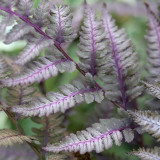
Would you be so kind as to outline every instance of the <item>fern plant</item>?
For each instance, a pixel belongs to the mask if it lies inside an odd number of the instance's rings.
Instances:
[[[26,46],[18,53],[17,57],[13,57],[4,55],[0,55],[0,75],[1,97],[0,99],[1,109],[8,117],[14,125],[15,130],[5,129],[0,130],[0,145],[3,153],[3,146],[9,146],[18,143],[26,142],[25,146],[28,145],[34,152],[30,151],[35,159],[39,160],[90,159],[102,151],[102,157],[105,157],[105,153],[114,145],[119,146],[122,144],[130,143],[130,148],[135,149],[131,153],[126,155],[130,159],[130,155],[135,155],[143,159],[160,159],[159,148],[145,149],[142,144],[143,132],[147,132],[160,141],[160,118],[158,108],[155,112],[140,110],[136,100],[143,94],[144,87],[148,89],[149,93],[160,100],[159,73],[160,33],[160,24],[159,20],[148,4],[145,4],[148,16],[148,34],[146,37],[148,44],[148,61],[149,65],[146,67],[149,75],[145,80],[141,80],[138,56],[134,45],[127,35],[124,29],[119,29],[108,10],[107,4],[103,4],[102,10],[98,12],[85,1],[82,6],[84,10],[82,23],[78,26],[72,24],[73,15],[70,7],[64,3],[58,4],[53,4],[57,2],[41,0],[36,8],[31,0],[0,0],[0,6],[1,22],[0,27],[3,43],[7,45],[17,41],[26,41]],[[93,111],[89,123],[93,122],[92,126],[72,134],[67,126],[69,118],[68,112],[74,107],[82,103],[89,108],[95,104],[95,114]],[[47,93],[45,82],[50,78],[56,77],[59,75],[70,74],[74,72],[79,73],[77,77],[71,82],[64,84],[57,89]],[[27,135],[21,124],[21,119],[29,118],[37,126],[32,128],[32,135]],[[69,53],[67,49],[73,44],[71,43],[76,43],[78,48],[74,56]],[[17,155],[17,149],[20,146],[13,148],[13,154],[12,159],[23,158],[23,154]],[[8,148],[4,157],[10,159],[10,148]],[[136,151],[136,144],[141,144],[140,149]],[[28,150],[24,146],[24,153]]]

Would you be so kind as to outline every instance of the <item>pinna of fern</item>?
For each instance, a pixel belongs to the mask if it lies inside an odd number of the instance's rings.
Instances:
[[[146,148],[139,148],[136,152],[135,150],[129,154],[134,155],[140,158],[142,159],[140,160],[160,160],[160,148],[158,147],[153,147],[155,148],[150,148],[144,149]]]
[[[50,25],[47,26],[46,33],[55,39],[53,40],[57,42],[56,43],[60,44],[65,42],[69,42],[73,40],[76,36],[76,34],[74,32],[72,25],[72,17],[69,6],[65,5],[61,4],[63,5],[54,5],[50,12],[49,21],[50,19]]]
[[[72,84],[73,85],[69,84],[59,87],[60,92],[51,92],[47,94],[45,98],[43,97],[38,98],[31,102],[32,103],[28,106],[30,107],[20,106],[16,106],[12,108],[12,111],[20,114],[24,116],[36,116],[36,115],[40,116],[40,117],[45,115],[47,116],[51,114],[51,113],[64,112],[68,109],[75,106],[77,104],[81,103],[85,101],[88,104],[93,102],[94,101],[100,103],[104,98],[102,89],[91,86],[84,81],[83,83],[79,81],[73,81]]]
[[[32,117],[32,121],[38,124],[40,124],[43,126],[40,128],[32,128],[32,130],[36,136],[39,140],[39,143],[40,141],[42,147],[48,146],[46,145],[48,144],[55,143],[59,141],[59,140],[63,138],[65,132],[65,128],[62,127],[62,123],[64,119],[64,116],[60,113],[54,113],[56,114],[51,114],[51,115],[47,117],[48,116],[42,117]]]
[[[33,137],[31,137],[19,134],[17,131],[6,129],[2,129],[4,130],[0,130],[0,146],[11,146],[16,143],[23,143],[25,141],[30,143],[33,139],[34,140],[36,139]]]
[[[102,16],[104,28],[107,33],[106,38],[108,39],[109,43],[109,47],[107,48],[109,53],[110,58],[107,64],[100,74],[99,76],[101,79],[103,83],[103,88],[106,92],[105,94],[108,99],[112,101],[118,102],[122,107],[122,108],[126,109],[126,107],[127,103],[134,99],[141,94],[142,88],[142,87],[138,85],[140,77],[139,74],[139,67],[137,62],[138,60],[137,54],[134,47],[131,43],[131,40],[127,38],[127,36],[123,28],[119,30],[111,16],[108,12],[106,7],[104,7]]]
[[[152,10],[149,4],[145,3],[147,11],[147,34],[145,37],[147,41],[147,59],[148,65],[145,67],[148,74],[149,75],[145,77],[146,80],[150,82],[151,83],[145,82],[143,82],[143,83],[149,92],[149,94],[153,95],[150,99],[146,101],[146,105],[149,109],[154,110],[159,110],[159,105],[158,105],[160,101],[158,97],[156,95],[156,89],[158,92],[158,83],[154,82],[159,80],[159,71],[160,65],[159,67],[160,53],[160,25],[158,17]],[[154,95],[153,93],[154,91]],[[151,84],[152,83],[154,84]]]
[[[106,35],[106,34],[103,27],[102,26],[102,21],[96,19],[96,15],[89,5],[87,3],[85,6],[84,20],[82,28],[81,26],[80,37],[80,41],[78,45],[79,49],[77,52],[78,57],[79,55],[80,63],[80,67],[86,72],[88,72],[93,76],[97,75],[99,71],[107,62],[106,50],[107,44],[107,43],[105,39]]]
[[[42,124],[42,127],[40,128],[32,128],[34,135],[39,140],[40,144],[41,147],[45,147],[50,144],[56,143],[62,139],[63,138],[66,131],[66,129],[62,127],[62,123],[64,119],[64,116],[60,113],[56,113],[49,116],[41,117],[32,117],[32,121],[38,124]],[[49,156],[50,159],[57,158],[57,159],[63,157],[64,159],[68,158],[68,154],[66,153],[62,153],[60,154],[56,154]],[[44,152],[42,153],[45,157],[47,156],[46,151],[42,151]]]
[[[148,55],[147,59],[149,64],[146,68],[146,69],[149,74],[149,75],[148,79],[153,81],[154,80],[158,80],[159,78],[160,60],[160,25],[159,20],[156,14],[151,10],[150,6],[146,3],[145,3],[147,10],[147,35],[145,37],[147,41],[147,55]]]
[[[25,66],[23,71],[19,74],[17,75],[13,75],[13,76],[6,79],[1,79],[1,82],[3,86],[7,86],[26,85],[32,84],[36,82],[38,82],[38,83],[47,79],[51,77],[57,76],[58,72],[63,73],[66,71],[71,73],[72,72],[76,69],[75,63],[65,58],[55,47],[52,47],[48,49],[47,48],[46,53],[47,55],[44,57],[40,57],[37,61],[33,61],[29,63]]]
[[[126,142],[128,142],[128,143],[132,141],[134,137],[134,135],[128,120],[124,119],[120,119],[112,118],[110,119],[101,119],[99,123],[96,123],[91,126],[93,127],[90,127],[85,130],[77,132],[77,134],[71,134],[64,139],[64,140],[57,144],[50,145],[46,147],[44,147],[44,150],[51,152],[57,153],[63,151],[75,152],[79,151],[81,155],[82,154],[93,151],[94,150],[98,153],[104,151],[104,149],[107,149],[113,146],[113,140],[114,140],[116,145],[120,146],[123,136],[124,136]]]
[[[160,116],[158,112],[154,112],[154,113],[150,111],[138,111],[132,112],[134,111],[129,111],[129,112],[133,118],[136,123],[141,126],[142,130],[144,130],[144,131],[149,133],[150,134],[154,137],[157,138],[158,141],[160,141]]]

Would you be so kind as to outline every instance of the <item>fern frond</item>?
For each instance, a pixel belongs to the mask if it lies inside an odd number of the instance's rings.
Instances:
[[[151,95],[156,97],[156,98],[160,99],[160,84],[157,83],[155,84],[143,81],[140,82],[143,83]]]
[[[55,56],[50,55],[48,56],[39,58],[38,61],[34,61],[28,64],[24,69],[21,74],[10,78],[1,80],[2,85],[4,86],[8,86],[23,85],[33,84],[34,82],[38,82],[38,83],[51,77],[57,76],[58,72],[63,73],[66,71],[71,73],[71,72],[75,71],[76,68],[75,63],[69,60],[62,57],[59,59],[55,58]]]
[[[30,149],[32,148],[29,148],[27,144],[15,144],[14,147],[10,146],[6,148],[7,147],[0,147],[0,160],[28,160],[28,159],[32,160],[36,160],[38,158],[36,154]]]
[[[63,138],[66,131],[66,129],[62,127],[63,119],[64,121],[64,116],[61,115],[63,114],[57,113],[56,113],[49,116],[41,117],[32,117],[32,121],[38,124],[40,124],[43,126],[39,128],[32,128],[32,130],[34,133],[36,138],[39,140],[41,147],[45,147],[49,144],[56,143],[62,139]],[[68,155],[66,153],[62,153],[60,154],[55,154],[49,157],[48,159],[57,159],[59,160],[64,158],[64,159],[68,158]],[[43,155],[47,155],[44,153],[47,151],[43,151]]]
[[[18,57],[17,58],[14,62],[15,64],[19,65],[23,65],[25,64],[36,57],[37,56],[39,55],[42,49],[48,47],[53,44],[53,41],[52,40],[38,34],[36,34],[34,35],[36,36],[31,39],[30,40],[27,44],[23,51],[19,53]]]
[[[62,87],[60,87],[60,93],[56,92],[51,92],[47,94],[46,98],[42,97],[37,99],[30,104],[30,107],[24,107],[20,106],[14,107],[12,109],[13,112],[20,113],[21,115],[28,116],[36,116],[36,115],[40,116],[40,117],[45,115],[47,116],[52,113],[56,113],[60,111],[63,112],[64,112],[68,109],[75,106],[75,104],[81,103],[81,102],[85,101],[87,104],[93,102],[94,100],[100,103],[103,99],[103,92],[101,89],[93,88],[86,87],[85,85],[77,81],[74,81],[72,86],[69,84]]]
[[[131,153],[129,154],[134,155],[138,157],[142,159],[140,160],[160,160],[160,148],[156,147],[152,148],[148,148],[146,149],[144,148],[140,148],[136,151],[131,152]]]
[[[25,141],[30,143],[33,139],[34,141],[34,138],[32,137],[25,136],[20,134],[17,132],[13,130],[5,129],[1,130],[0,131],[0,146],[10,146],[16,143],[23,143]]]
[[[41,144],[42,147],[47,146],[47,144],[56,143],[62,139],[64,137],[65,129],[61,127],[62,123],[64,119],[64,116],[61,115],[63,114],[57,113],[53,114],[51,114],[51,115],[47,117],[48,116],[42,117],[32,117],[32,121],[38,124],[40,124],[43,126],[40,128],[32,128],[32,130],[37,138]]]
[[[6,104],[10,107],[17,105],[27,104],[33,99],[32,95],[33,96],[36,90],[35,88],[31,87],[25,87],[20,85],[15,87],[9,88],[7,88],[6,97],[5,96]]]
[[[136,123],[140,125],[144,131],[149,133],[150,134],[154,137],[158,139],[159,142],[160,140],[160,116],[157,112],[145,111],[137,111],[133,112],[132,111],[128,112],[130,113]]]
[[[80,36],[80,41],[78,46],[79,48],[79,52],[78,50],[77,54],[79,57],[81,63],[80,64],[83,69],[87,72],[91,73],[93,75],[91,76],[97,75],[98,72],[101,71],[104,66],[107,62],[107,55],[106,57],[107,52],[106,51],[107,43],[105,39],[106,35],[104,28],[102,26],[102,22],[97,20],[96,19],[96,15],[88,5],[86,5],[84,17],[84,24],[81,29]]]
[[[131,43],[131,41],[127,36],[123,28],[119,30],[111,16],[106,9],[104,9],[103,18],[103,23],[107,34],[106,38],[108,39],[110,44],[109,47],[110,55],[110,59],[107,64],[107,69],[106,69],[104,74],[100,75],[101,79],[104,83],[104,87],[103,87],[106,92],[106,96],[109,100],[119,102],[123,108],[126,108],[126,104],[141,94],[142,87],[138,86],[139,80],[139,68],[138,63],[137,54],[135,51],[135,49]]]
[[[1,6],[8,8],[13,8],[18,2],[18,0],[7,1],[5,0],[1,0],[0,3]]]
[[[56,6],[58,5],[54,5],[53,8],[50,13],[49,19],[51,24],[48,27],[47,25],[46,33],[49,35],[51,35],[55,41],[59,44],[66,42],[72,41],[76,36],[76,35],[73,30],[72,23],[72,15],[71,15],[69,6],[65,5],[61,4],[63,5]]]
[[[25,35],[29,33],[33,33],[34,32],[34,28],[32,27],[28,24],[19,20],[17,20],[17,23],[19,24],[14,25],[14,26],[6,36],[4,43],[9,44],[18,40],[24,36]]]
[[[0,22],[0,32],[1,36],[0,40],[4,40],[5,39],[5,35],[7,27],[13,25],[14,23],[14,17],[12,15],[5,13],[4,14]]]
[[[149,77],[151,80],[155,80],[159,79],[160,59],[160,25],[158,17],[155,14],[151,9],[149,5],[147,4],[146,4],[148,16],[147,14],[147,35],[145,37],[147,41],[147,47],[148,45],[147,52],[148,56],[147,57],[149,65],[146,68],[149,74]]]
[[[128,122],[129,121],[112,118],[110,119],[102,119],[101,118],[100,123],[96,123],[91,126],[93,127],[87,128],[87,129],[83,131],[77,132],[77,135],[73,134],[72,134],[69,136],[68,136],[62,141],[58,144],[56,145],[51,145],[47,147],[43,148],[47,151],[56,153],[62,151],[76,152],[79,151],[81,155],[87,152],[90,152],[94,150],[98,153],[103,151],[105,149],[111,148],[113,144],[113,140],[114,140],[116,145],[120,146],[123,137],[122,134],[123,134],[125,139],[127,142],[131,142],[133,139],[133,133],[129,126]]]
[[[7,65],[5,60],[3,56],[1,54],[0,57],[0,78],[4,78],[8,76],[10,73],[10,69],[8,65]]]
[[[46,0],[48,1],[44,0],[41,0],[37,7],[35,9],[33,15],[32,22],[38,26],[39,28],[44,27],[49,24],[48,19],[51,5],[50,7],[49,4],[50,6],[50,1]]]
[[[17,6],[16,5],[17,13],[18,13],[23,16],[26,17],[28,17],[32,15],[34,10],[33,4],[32,0],[19,0]]]

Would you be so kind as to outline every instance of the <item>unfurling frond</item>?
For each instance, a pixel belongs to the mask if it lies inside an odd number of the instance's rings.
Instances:
[[[86,5],[85,12],[84,24],[81,29],[80,36],[79,50],[77,53],[80,59],[80,64],[83,69],[87,72],[91,73],[93,77],[94,76],[97,75],[99,71],[101,71],[104,66],[107,62],[107,55],[106,57],[107,52],[106,49],[107,43],[105,39],[106,35],[104,28],[102,27],[102,23],[103,22],[96,20],[96,15],[88,5]]]
[[[160,148],[156,147],[152,148],[148,148],[146,149],[144,148],[140,148],[136,151],[131,152],[131,153],[129,154],[134,155],[138,157],[142,159],[140,160],[160,160]]]
[[[87,153],[85,152],[90,152],[94,150],[98,153],[103,151],[105,149],[111,148],[113,144],[113,140],[114,140],[116,145],[120,146],[123,136],[123,134],[126,141],[127,142],[131,142],[133,139],[134,138],[133,131],[130,129],[128,121],[125,119],[119,120],[121,119],[110,118],[112,119],[102,119],[101,118],[100,123],[96,123],[91,126],[93,127],[88,128],[85,130],[77,132],[77,136],[76,134],[72,134],[69,136],[68,136],[62,141],[59,144],[55,145],[51,145],[44,148],[44,150],[51,152],[55,152],[56,153],[62,151],[76,152],[78,151],[82,154]]]
[[[142,81],[142,82],[145,86],[151,95],[155,96],[156,98],[160,99],[160,84],[156,83],[158,84],[154,84]]]
[[[110,59],[107,64],[107,68],[104,73],[100,76],[102,81],[104,82],[104,87],[103,87],[106,92],[106,96],[109,100],[119,102],[123,108],[126,108],[126,104],[141,94],[142,87],[138,86],[139,80],[139,76],[138,71],[139,73],[138,59],[137,52],[136,54],[135,49],[131,43],[131,41],[126,34],[123,28],[119,30],[111,16],[105,8],[103,15],[103,21],[105,29],[107,33],[106,37],[109,41],[110,45],[109,44]]]
[[[53,8],[50,13],[51,14],[49,18],[51,22],[51,24],[47,27],[46,32],[49,35],[51,35],[55,41],[59,44],[66,42],[71,41],[75,38],[76,35],[73,30],[72,25],[72,15],[71,15],[69,6],[65,5],[58,5],[60,6],[54,5]]]
[[[14,146],[10,146],[6,148],[7,147],[0,147],[0,160],[37,160],[38,157],[37,156],[27,144],[15,144]]]
[[[71,73],[71,72],[75,71],[76,68],[75,63],[63,57],[57,59],[55,56],[50,55],[48,56],[39,58],[38,61],[34,61],[28,64],[27,67],[23,70],[21,74],[10,78],[1,80],[2,85],[5,86],[11,86],[20,85],[18,84],[24,85],[33,84],[34,82],[38,82],[38,83],[51,77],[57,76],[58,72],[63,73],[66,71]]]
[[[148,17],[147,15],[148,22],[147,25],[148,27],[147,31],[147,35],[144,37],[146,38],[148,47],[147,50],[148,57],[147,57],[149,65],[146,67],[149,74],[149,79],[154,80],[156,80],[160,78],[159,76],[160,74],[160,42],[160,25],[158,17],[152,12],[149,6],[149,5],[146,4],[147,8]]]
[[[14,62],[15,64],[22,65],[26,64],[28,62],[33,59],[40,54],[41,50],[44,48],[48,47],[53,44],[53,41],[44,36],[40,36],[39,34],[35,34],[35,35],[36,36],[31,39],[30,40],[27,44],[23,51],[20,52],[18,57],[17,58]]]
[[[88,104],[93,102],[95,99],[95,101],[100,103],[103,99],[103,92],[101,89],[93,88],[88,87],[90,86],[85,86],[85,85],[78,81],[74,81],[73,84],[74,85],[67,84],[69,85],[65,85],[59,88],[61,92],[60,93],[52,92],[48,93],[46,97],[39,98],[34,101],[29,105],[30,107],[19,106],[15,107],[12,108],[12,111],[20,114],[26,116],[35,116],[37,115],[41,117],[41,116],[48,115],[52,113],[60,112],[64,112],[68,109],[75,106],[75,105],[84,101]]]
[[[30,142],[35,138],[25,136],[20,134],[17,132],[13,130],[5,129],[1,130],[0,131],[0,146],[10,146],[16,143],[23,143],[25,141]]]
[[[159,142],[160,140],[160,116],[157,112],[145,111],[139,111],[131,112],[132,111],[128,112],[131,114],[135,122],[141,126],[143,128],[141,129],[149,133],[154,137],[158,139]]]

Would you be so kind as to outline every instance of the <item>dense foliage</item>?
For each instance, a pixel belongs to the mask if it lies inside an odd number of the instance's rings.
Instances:
[[[109,11],[110,7],[106,4],[102,3],[97,7],[89,5],[86,1],[74,12],[66,3],[58,3],[53,0],[42,0],[37,4],[30,0],[0,0],[0,12],[1,16],[0,29],[1,39],[6,46],[17,42],[26,42],[24,47],[15,58],[8,54],[0,54],[0,77],[1,95],[0,99],[1,111],[7,115],[14,127],[0,130],[0,152],[3,159],[25,159],[27,154],[28,159],[46,160],[83,159],[129,159],[156,160],[160,160],[160,151],[158,142],[160,141],[160,117],[159,113],[160,85],[159,81],[160,67],[160,20],[156,10],[151,7],[154,4],[143,3],[138,2],[146,10],[147,28],[145,39],[147,43],[146,49],[147,55],[146,64],[143,68],[139,62],[139,55],[134,44],[127,34],[125,30],[119,27]],[[77,130],[73,127],[73,132],[69,128],[69,123],[76,125],[76,121],[83,121],[83,113],[79,112],[81,120],[77,116],[74,120],[70,120],[74,114],[73,109],[80,104],[87,113],[90,109],[89,121],[85,123],[86,129],[72,133]],[[119,153],[124,147],[128,143],[126,153],[121,156],[115,151],[106,152],[111,148],[118,148]],[[54,76],[55,80],[49,87],[56,86],[56,89],[48,92],[46,82]],[[150,134],[153,138],[150,137],[152,144],[146,147],[144,138],[145,132]],[[71,74],[73,78],[66,84],[58,85],[59,77],[63,75],[64,83]],[[25,131],[30,129],[21,125],[25,119],[29,119],[28,126],[33,129],[30,134]],[[76,46],[76,54],[69,51]],[[141,107],[143,98],[145,107]],[[141,72],[146,76],[141,76]],[[23,145],[23,150],[19,147]],[[33,128],[30,124],[34,124]],[[3,147],[7,147],[6,151]],[[11,148],[13,144],[15,147]]]

